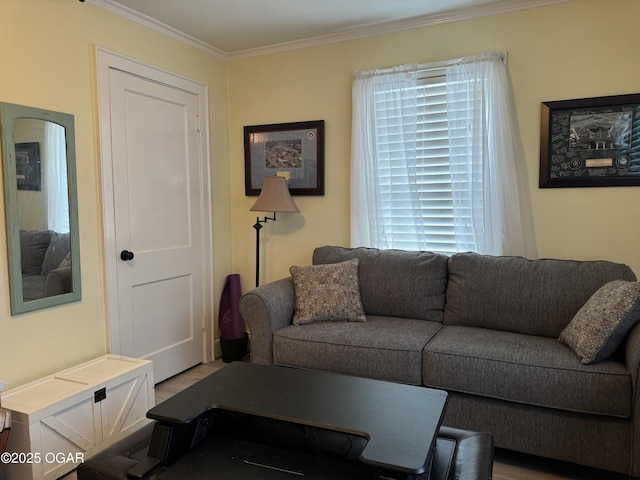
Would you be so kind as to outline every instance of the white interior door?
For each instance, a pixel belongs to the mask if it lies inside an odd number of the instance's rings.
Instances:
[[[111,191],[112,199],[105,203],[105,210],[112,210],[112,216],[105,214],[106,262],[112,278],[108,283],[110,337],[112,353],[153,360],[154,378],[158,382],[205,360],[206,332],[211,315],[208,299],[210,272],[208,265],[208,187],[202,154],[202,137],[199,126],[201,99],[199,94],[169,83],[116,68],[109,68],[102,78],[101,97],[105,100],[108,89],[108,126],[102,121],[102,129],[108,129],[108,135],[102,134],[103,143],[108,138],[110,147],[107,153],[103,148],[103,162],[110,162]]]

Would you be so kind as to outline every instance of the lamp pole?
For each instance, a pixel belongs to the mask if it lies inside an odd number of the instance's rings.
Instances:
[[[259,242],[260,235],[260,231],[263,227],[262,228],[262,223],[266,223],[269,219],[270,220],[276,221],[276,212],[273,212],[273,217],[267,217],[266,215],[262,221],[259,217],[256,217],[256,223],[252,226],[256,231],[256,266],[255,270],[256,274],[256,279],[255,286],[258,287],[259,285],[259,276],[260,254],[260,240]]]

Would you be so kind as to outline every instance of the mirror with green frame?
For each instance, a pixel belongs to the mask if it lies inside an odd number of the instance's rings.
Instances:
[[[75,132],[73,115],[7,103],[0,102],[0,124],[2,128],[2,150],[11,307],[12,315],[24,313],[81,300],[81,286],[75,162]]]

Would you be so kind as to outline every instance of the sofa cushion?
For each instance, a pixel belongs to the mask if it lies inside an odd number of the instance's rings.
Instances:
[[[303,325],[318,322],[343,320],[361,322],[367,321],[361,302],[358,278],[358,259],[353,259],[348,261],[327,265],[303,266],[305,267],[293,266],[289,269],[293,279],[295,298],[294,302],[295,306],[293,321],[293,325]]]
[[[470,253],[454,254],[448,261],[449,276],[443,322],[448,325],[464,325],[534,335],[540,335],[557,339],[560,333],[589,298],[604,284],[617,279],[636,281],[635,276],[629,266],[605,261],[579,261],[544,259],[530,260],[519,257],[495,257]]]
[[[28,231],[20,230],[20,247],[22,275],[41,275],[42,265],[54,231]]]
[[[44,296],[45,284],[46,276],[42,275],[22,275],[22,281],[23,301],[26,302],[39,299]]]
[[[622,363],[610,360],[594,365],[583,365],[571,350],[556,339],[461,326],[445,326],[425,348],[423,364],[423,381],[425,386],[526,404],[571,411],[628,418],[632,412],[632,379]]]
[[[636,282],[628,282],[619,280],[608,283],[599,289],[585,304],[567,326],[560,334],[560,340],[574,350],[584,364],[596,363],[606,359],[615,351],[622,342],[627,333],[640,319],[640,284]]]
[[[361,294],[364,310],[367,315],[390,316],[437,321],[442,321],[447,280],[447,256],[426,252],[415,252],[396,250],[382,250],[371,248],[349,248],[327,246],[314,249],[313,264],[326,264],[340,262],[354,258],[359,258],[359,277]]]
[[[313,369],[397,382],[417,385],[421,385],[421,373],[422,351],[425,345],[443,325],[439,322],[434,322],[412,319],[376,316],[369,316],[366,323],[345,322],[317,323],[303,327],[289,326],[275,332],[273,338],[273,358],[276,365]]]

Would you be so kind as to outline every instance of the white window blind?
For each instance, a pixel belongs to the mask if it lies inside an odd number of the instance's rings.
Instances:
[[[457,243],[454,231],[454,220],[447,110],[447,91],[445,71],[441,69],[422,73],[416,89],[408,89],[405,95],[418,95],[415,108],[397,108],[396,102],[387,102],[389,92],[381,91],[375,93],[377,157],[381,213],[384,218],[385,235],[389,243],[388,247],[412,250],[426,250],[449,254],[457,252]],[[415,156],[415,166],[408,167],[404,159],[406,151]],[[407,145],[408,140],[415,145]]]
[[[406,65],[383,70],[357,72],[354,76],[351,163],[351,245],[412,250],[423,250],[449,254],[466,251],[497,255],[519,255],[535,258],[536,253],[524,161],[517,131],[503,53],[494,52],[430,65]]]

